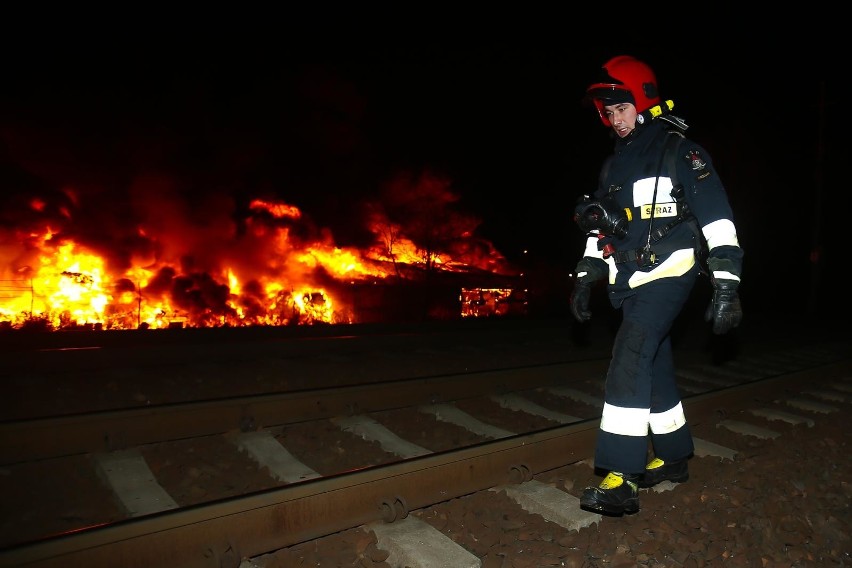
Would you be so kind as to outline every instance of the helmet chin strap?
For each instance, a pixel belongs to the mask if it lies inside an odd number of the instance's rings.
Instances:
[[[659,116],[660,120],[666,121],[682,131],[686,131],[688,127],[684,120],[674,115],[670,114],[663,116]]]

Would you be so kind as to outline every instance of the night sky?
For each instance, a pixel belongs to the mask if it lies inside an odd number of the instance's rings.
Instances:
[[[356,213],[363,200],[377,198],[389,180],[431,172],[450,179],[460,207],[483,220],[478,231],[509,258],[571,269],[582,250],[582,236],[570,219],[576,196],[593,189],[601,162],[613,144],[593,109],[580,104],[585,89],[608,58],[627,53],[644,59],[656,70],[662,97],[675,101],[675,113],[691,125],[688,134],[708,150],[729,192],[746,258],[744,283],[765,309],[778,305],[761,290],[779,290],[778,282],[800,291],[798,302],[806,302],[813,272],[809,254],[817,241],[836,258],[843,221],[834,206],[839,193],[840,138],[829,125],[839,104],[839,76],[818,44],[802,49],[781,39],[735,50],[630,44],[566,42],[557,35],[521,36],[494,33],[410,34],[398,27],[389,34],[329,33],[286,38],[266,35],[177,34],[124,37],[119,34],[54,37],[6,47],[0,103],[0,169],[4,199],[3,226],[13,225],[16,197],[73,186],[105,215],[118,215],[134,181],[151,172],[176,177],[186,198],[202,205],[209,194],[229,193],[239,203],[257,196],[274,196],[304,209],[319,226],[328,227],[340,245],[358,246],[366,237]],[[818,282],[822,283],[839,262],[829,261]]]

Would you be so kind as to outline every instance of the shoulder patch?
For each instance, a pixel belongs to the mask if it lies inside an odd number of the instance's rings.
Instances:
[[[706,166],[706,162],[701,158],[700,153],[696,150],[690,150],[685,157],[690,163],[693,170],[698,171],[703,170]]]
[[[711,172],[707,169],[707,164],[700,155],[699,151],[695,149],[692,149],[683,157],[689,162],[692,169],[697,175],[697,180],[703,180],[710,176]]]

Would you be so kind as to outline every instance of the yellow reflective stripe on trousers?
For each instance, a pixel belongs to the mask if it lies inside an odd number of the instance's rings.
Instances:
[[[650,414],[649,422],[651,431],[656,434],[666,434],[676,431],[686,423],[685,415],[683,410],[682,403],[678,402],[676,406],[664,412]]]
[[[648,435],[650,409],[627,408],[615,406],[608,403],[604,403],[600,425],[600,429],[606,432],[619,435],[644,437]]]

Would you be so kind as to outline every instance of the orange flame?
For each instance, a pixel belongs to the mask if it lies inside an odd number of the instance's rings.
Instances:
[[[402,277],[401,265],[449,271],[473,268],[510,275],[513,271],[489,243],[471,237],[477,220],[442,211],[455,200],[446,181],[425,175],[419,179],[399,179],[389,185],[388,191],[408,193],[408,197],[390,199],[389,205],[367,204],[370,227],[376,243],[363,249],[337,246],[327,230],[314,237],[300,208],[277,200],[252,199],[245,218],[235,220],[231,199],[212,196],[207,200],[202,223],[195,221],[188,206],[169,202],[169,184],[144,192],[149,201],[139,201],[144,212],[124,239],[134,244],[130,251],[117,255],[118,243],[99,245],[69,235],[74,211],[83,202],[74,190],[64,190],[68,203],[53,206],[41,198],[31,198],[28,209],[37,216],[32,229],[0,235],[0,321],[15,328],[35,323],[54,329],[85,325],[106,329],[312,324],[317,323],[353,323],[356,319],[344,293],[348,284]]]

